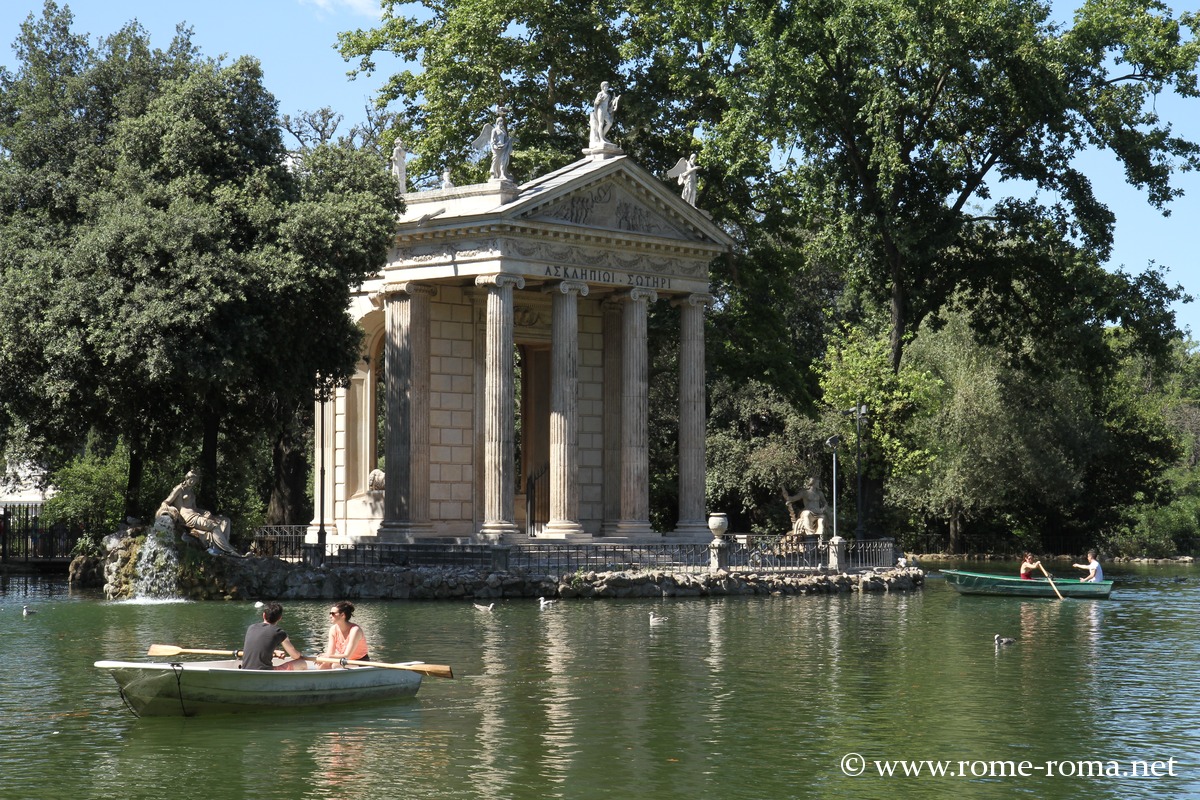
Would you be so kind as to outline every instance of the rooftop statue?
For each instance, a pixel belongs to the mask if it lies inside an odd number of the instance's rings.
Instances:
[[[502,106],[497,109],[497,118],[495,124],[485,124],[480,135],[471,145],[472,149],[482,153],[491,152],[490,180],[513,181],[508,169],[513,143],[506,127],[506,115],[508,111],[507,107]]]
[[[606,138],[608,132],[611,128],[614,120],[614,115],[619,105],[620,95],[613,96],[609,83],[606,81],[601,83],[600,90],[593,102],[593,107],[589,117],[589,143],[592,148],[600,148],[616,146]]]
[[[696,156],[693,152],[689,158],[680,158],[672,169],[667,173],[667,177],[675,177],[683,189],[681,195],[682,199],[692,206],[696,207],[697,191],[697,185],[699,168],[696,163]]]

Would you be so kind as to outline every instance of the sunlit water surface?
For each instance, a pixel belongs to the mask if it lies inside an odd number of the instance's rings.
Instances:
[[[1195,689],[1200,650],[1200,571],[1183,568],[1105,566],[1118,585],[1111,601],[961,598],[933,573],[923,591],[885,595],[558,602],[542,612],[533,600],[501,601],[487,614],[467,603],[360,602],[356,619],[369,634],[372,658],[450,663],[456,680],[426,679],[417,698],[373,706],[196,718],[137,719],[124,708],[111,677],[91,666],[96,659],[138,659],[152,643],[235,649],[257,614],[251,603],[109,602],[51,579],[0,577],[0,798],[440,798],[1000,798],[1200,798],[1200,700]],[[327,603],[288,603],[282,625],[308,653],[318,652],[325,633]],[[874,762],[951,761],[955,776],[885,777]],[[1081,776],[1083,760],[1128,772],[1133,762],[1161,762],[1158,776]],[[1025,777],[1003,774],[1004,765],[1028,764]],[[661,626],[648,624],[651,610],[669,617]],[[1019,640],[997,650],[995,633]]]

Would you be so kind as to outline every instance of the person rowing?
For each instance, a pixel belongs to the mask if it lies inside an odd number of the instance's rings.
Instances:
[[[1042,569],[1042,564],[1040,560],[1035,561],[1032,553],[1025,551],[1019,570],[1019,574],[1022,580],[1029,580],[1033,579],[1035,575],[1035,571]]]

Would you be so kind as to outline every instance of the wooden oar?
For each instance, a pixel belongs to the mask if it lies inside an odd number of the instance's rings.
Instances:
[[[435,665],[418,662],[398,663],[352,660],[335,657],[318,656],[309,658],[314,661],[325,663],[407,670],[437,677],[448,678],[454,677],[451,667],[447,665]]]
[[[172,645],[152,644],[146,654],[152,656],[173,656],[181,654],[218,655],[234,658],[240,658],[242,654],[242,650],[226,650],[204,649],[184,648]]]
[[[1064,599],[1061,593],[1057,588],[1049,574],[1045,569],[1039,562],[1039,566],[1041,570],[1049,582],[1052,588],[1060,600]]]
[[[147,651],[147,656],[158,656],[167,657],[182,654],[215,655],[227,656],[233,658],[242,658],[243,650],[224,650],[206,649],[184,648],[172,645],[153,644]],[[275,657],[282,659],[287,658],[286,654],[281,651],[274,651]]]

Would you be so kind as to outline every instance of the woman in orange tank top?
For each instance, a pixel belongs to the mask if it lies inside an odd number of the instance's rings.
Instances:
[[[368,648],[365,635],[359,625],[351,622],[354,605],[346,601],[340,601],[330,609],[331,622],[326,649],[322,656],[333,658],[345,658],[349,660],[368,660]],[[325,669],[332,668],[336,664],[324,662],[319,665]]]

